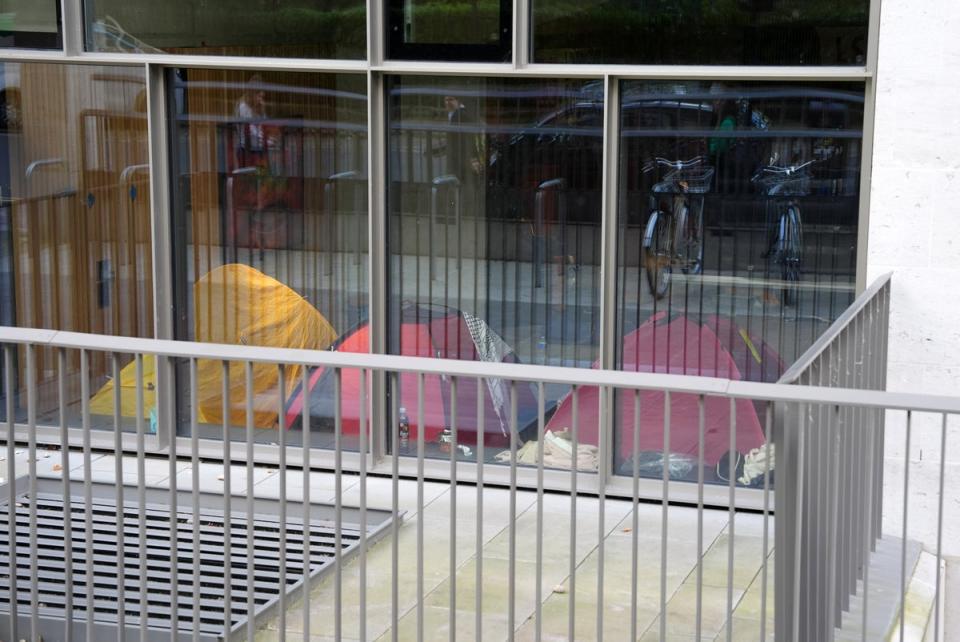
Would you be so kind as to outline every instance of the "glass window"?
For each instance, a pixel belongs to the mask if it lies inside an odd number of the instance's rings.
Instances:
[[[60,2],[56,0],[0,0],[0,47],[10,47],[36,49],[58,49],[62,47],[60,28]]]
[[[671,82],[624,81],[621,86],[620,218],[618,264],[619,369],[707,376],[775,383],[785,370],[854,300],[864,97],[863,84]],[[672,395],[669,459],[672,477],[697,480],[698,403],[694,395]],[[730,406],[724,399],[706,399],[705,450],[706,480],[725,482],[730,452]],[[642,393],[639,445],[641,473],[660,478],[667,458],[663,457],[663,394]],[[750,451],[764,444],[764,406],[738,400],[736,407],[735,457],[742,465],[759,457]],[[633,397],[625,394],[618,403],[620,426],[614,453],[616,469],[632,475],[635,406]],[[740,483],[762,485],[762,479],[748,475]]]
[[[0,236],[0,325],[152,338],[154,329],[152,247],[145,80],[143,68],[56,64],[0,63]],[[107,378],[113,368],[106,354],[91,352],[90,375],[92,425],[112,425],[112,385]],[[58,361],[52,350],[37,349],[38,414],[41,421],[56,423]],[[80,422],[79,354],[69,352],[66,372],[71,422]],[[22,348],[14,370],[19,400],[25,403],[26,365]]]
[[[442,0],[389,0],[388,4],[388,57],[396,59],[490,62],[507,61],[511,60],[512,0],[472,0],[468,2],[449,2]]]
[[[812,2],[808,0],[744,0],[721,2],[702,2],[698,0],[612,0],[604,2],[571,2],[567,0],[532,0],[533,40],[533,60],[542,63],[753,65],[865,65],[869,0],[837,0],[833,2]]]
[[[357,338],[355,330],[366,327],[368,294],[366,77],[357,75],[181,69],[169,71],[171,133],[173,140],[175,302],[177,339],[274,347],[368,351],[368,344]],[[277,444],[281,419],[288,426],[290,443],[302,439],[301,369],[294,367],[283,368],[284,386],[276,366],[257,365],[253,374],[255,424],[258,440]],[[198,414],[202,436],[222,437],[223,408],[221,363],[201,360],[198,365]],[[313,445],[332,445],[332,375],[319,370],[310,373]],[[231,365],[229,422],[244,439],[246,382],[242,364]],[[189,426],[189,367],[183,363],[177,372],[181,393],[181,426]]]
[[[600,82],[529,79],[403,77],[390,79],[388,109],[389,155],[388,173],[389,351],[394,354],[590,367],[598,360],[603,96]],[[492,379],[478,390],[476,381],[460,381],[456,399],[460,440],[472,448],[477,436],[476,407],[480,400],[486,406],[483,429],[491,458],[509,441],[509,385]],[[447,379],[427,377],[424,435],[431,454],[443,454],[443,430],[449,427],[452,395]],[[523,439],[536,439],[536,402],[532,385],[517,384],[518,427]],[[416,378],[401,376],[398,405],[406,409],[411,429],[406,448],[415,441],[418,426]],[[567,390],[548,387],[546,406],[554,408]]]
[[[178,0],[174,2],[152,2],[144,0],[85,0],[86,46],[89,51],[110,52],[201,54],[243,56],[346,59],[363,59],[366,55],[366,28],[365,3],[361,0],[236,0],[228,3],[193,0]]]

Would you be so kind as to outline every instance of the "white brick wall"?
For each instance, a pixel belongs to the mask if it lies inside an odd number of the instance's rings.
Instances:
[[[889,383],[890,390],[960,395],[960,3],[956,0],[883,0],[879,47],[875,141],[869,230],[868,281],[889,270],[894,272],[890,328]],[[911,452],[911,493],[909,533],[934,550],[939,450],[939,418],[917,417]],[[902,503],[904,432],[902,416],[891,416],[887,445],[885,497],[886,529],[899,532]],[[945,553],[960,557],[960,421],[956,421],[948,433]]]

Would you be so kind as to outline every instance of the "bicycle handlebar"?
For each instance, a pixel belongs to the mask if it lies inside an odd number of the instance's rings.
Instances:
[[[690,167],[698,166],[704,162],[705,158],[702,156],[697,156],[687,160],[676,159],[678,160],[671,160],[657,156],[654,160],[657,165],[670,167],[677,170],[681,170]]]
[[[798,165],[784,166],[776,166],[772,165],[763,167],[758,174],[766,173],[775,174],[782,174],[789,176],[802,170],[820,161],[817,159],[813,159]]]
[[[678,171],[692,167],[696,167],[704,163],[706,159],[702,156],[697,156],[687,160],[678,159],[672,160],[661,157],[656,157],[643,164],[642,172],[649,172],[659,166],[668,167]]]

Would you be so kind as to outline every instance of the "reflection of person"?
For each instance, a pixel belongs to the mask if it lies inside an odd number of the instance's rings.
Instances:
[[[466,120],[466,108],[460,100],[453,96],[444,96],[444,106],[447,116],[447,122],[451,129],[447,132],[446,153],[446,173],[456,176],[463,183],[467,176],[467,169],[470,165],[469,161],[470,155],[469,135],[463,132],[463,126]]]
[[[268,103],[263,80],[259,73],[250,77],[234,108],[236,134],[234,144],[235,164],[232,169],[231,186],[233,216],[243,215],[245,220],[235,222],[241,230],[237,233],[246,245],[261,249],[261,261],[264,248],[274,247],[282,243],[285,232],[285,217],[276,210],[296,210],[302,206],[283,162],[281,129],[268,121]]]
[[[728,89],[721,83],[714,83],[709,90],[714,97],[712,104],[714,115],[714,130],[719,134],[710,138],[708,142],[708,151],[711,158],[711,163],[716,169],[717,187],[720,192],[735,192],[745,188],[763,156],[761,149],[765,142],[751,133],[768,129],[769,122],[763,112],[753,106],[747,97],[731,95]],[[734,137],[732,132],[740,132]]]
[[[249,79],[247,86],[237,103],[235,109],[235,115],[238,120],[237,131],[238,165],[242,167],[247,166],[260,166],[266,164],[266,154],[272,142],[271,135],[264,122],[267,116],[267,104],[262,77],[257,73]]]
[[[459,184],[461,209],[464,214],[470,215],[476,212],[479,187],[485,165],[483,136],[473,130],[474,124],[465,105],[456,96],[448,95],[443,99],[448,127],[446,135],[445,173],[457,177]]]

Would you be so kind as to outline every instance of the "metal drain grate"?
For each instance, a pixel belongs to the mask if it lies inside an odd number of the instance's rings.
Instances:
[[[97,639],[116,639],[119,605],[117,551],[122,540],[125,627],[128,639],[138,639],[141,613],[147,612],[149,639],[169,640],[173,621],[170,599],[174,562],[171,552],[169,490],[147,489],[146,514],[147,587],[145,597],[140,582],[139,504],[125,499],[136,496],[136,487],[124,487],[122,539],[120,536],[114,485],[92,483],[93,620]],[[232,497],[230,532],[231,551],[229,563],[225,558],[225,530],[222,494],[200,493],[200,596],[193,595],[193,533],[192,496],[188,491],[178,493],[177,528],[177,624],[180,640],[193,640],[193,603],[199,599],[200,619],[197,627],[200,640],[221,640],[225,630],[231,631],[230,639],[243,639],[248,616],[248,526],[245,497]],[[253,537],[255,621],[273,611],[280,599],[280,555],[286,556],[286,594],[296,591],[305,581],[314,581],[332,566],[335,548],[334,507],[310,502],[309,569],[304,569],[304,527],[302,502],[287,502],[286,550],[280,552],[279,500],[256,499],[254,503]],[[37,485],[37,580],[39,628],[45,642],[63,639],[64,631],[67,574],[64,565],[65,536],[62,480],[40,479]],[[69,503],[73,562],[73,611],[75,639],[82,639],[86,620],[91,610],[83,484],[74,482]],[[30,501],[26,479],[19,479],[15,517],[18,628],[22,632],[29,632],[31,602]],[[8,491],[0,492],[0,594],[0,631],[7,632],[10,615],[8,521]],[[344,560],[359,550],[359,511],[347,508],[342,510],[341,549]],[[391,512],[367,510],[368,542],[376,540],[390,524]],[[230,622],[226,623],[225,584],[229,580],[231,595]]]

